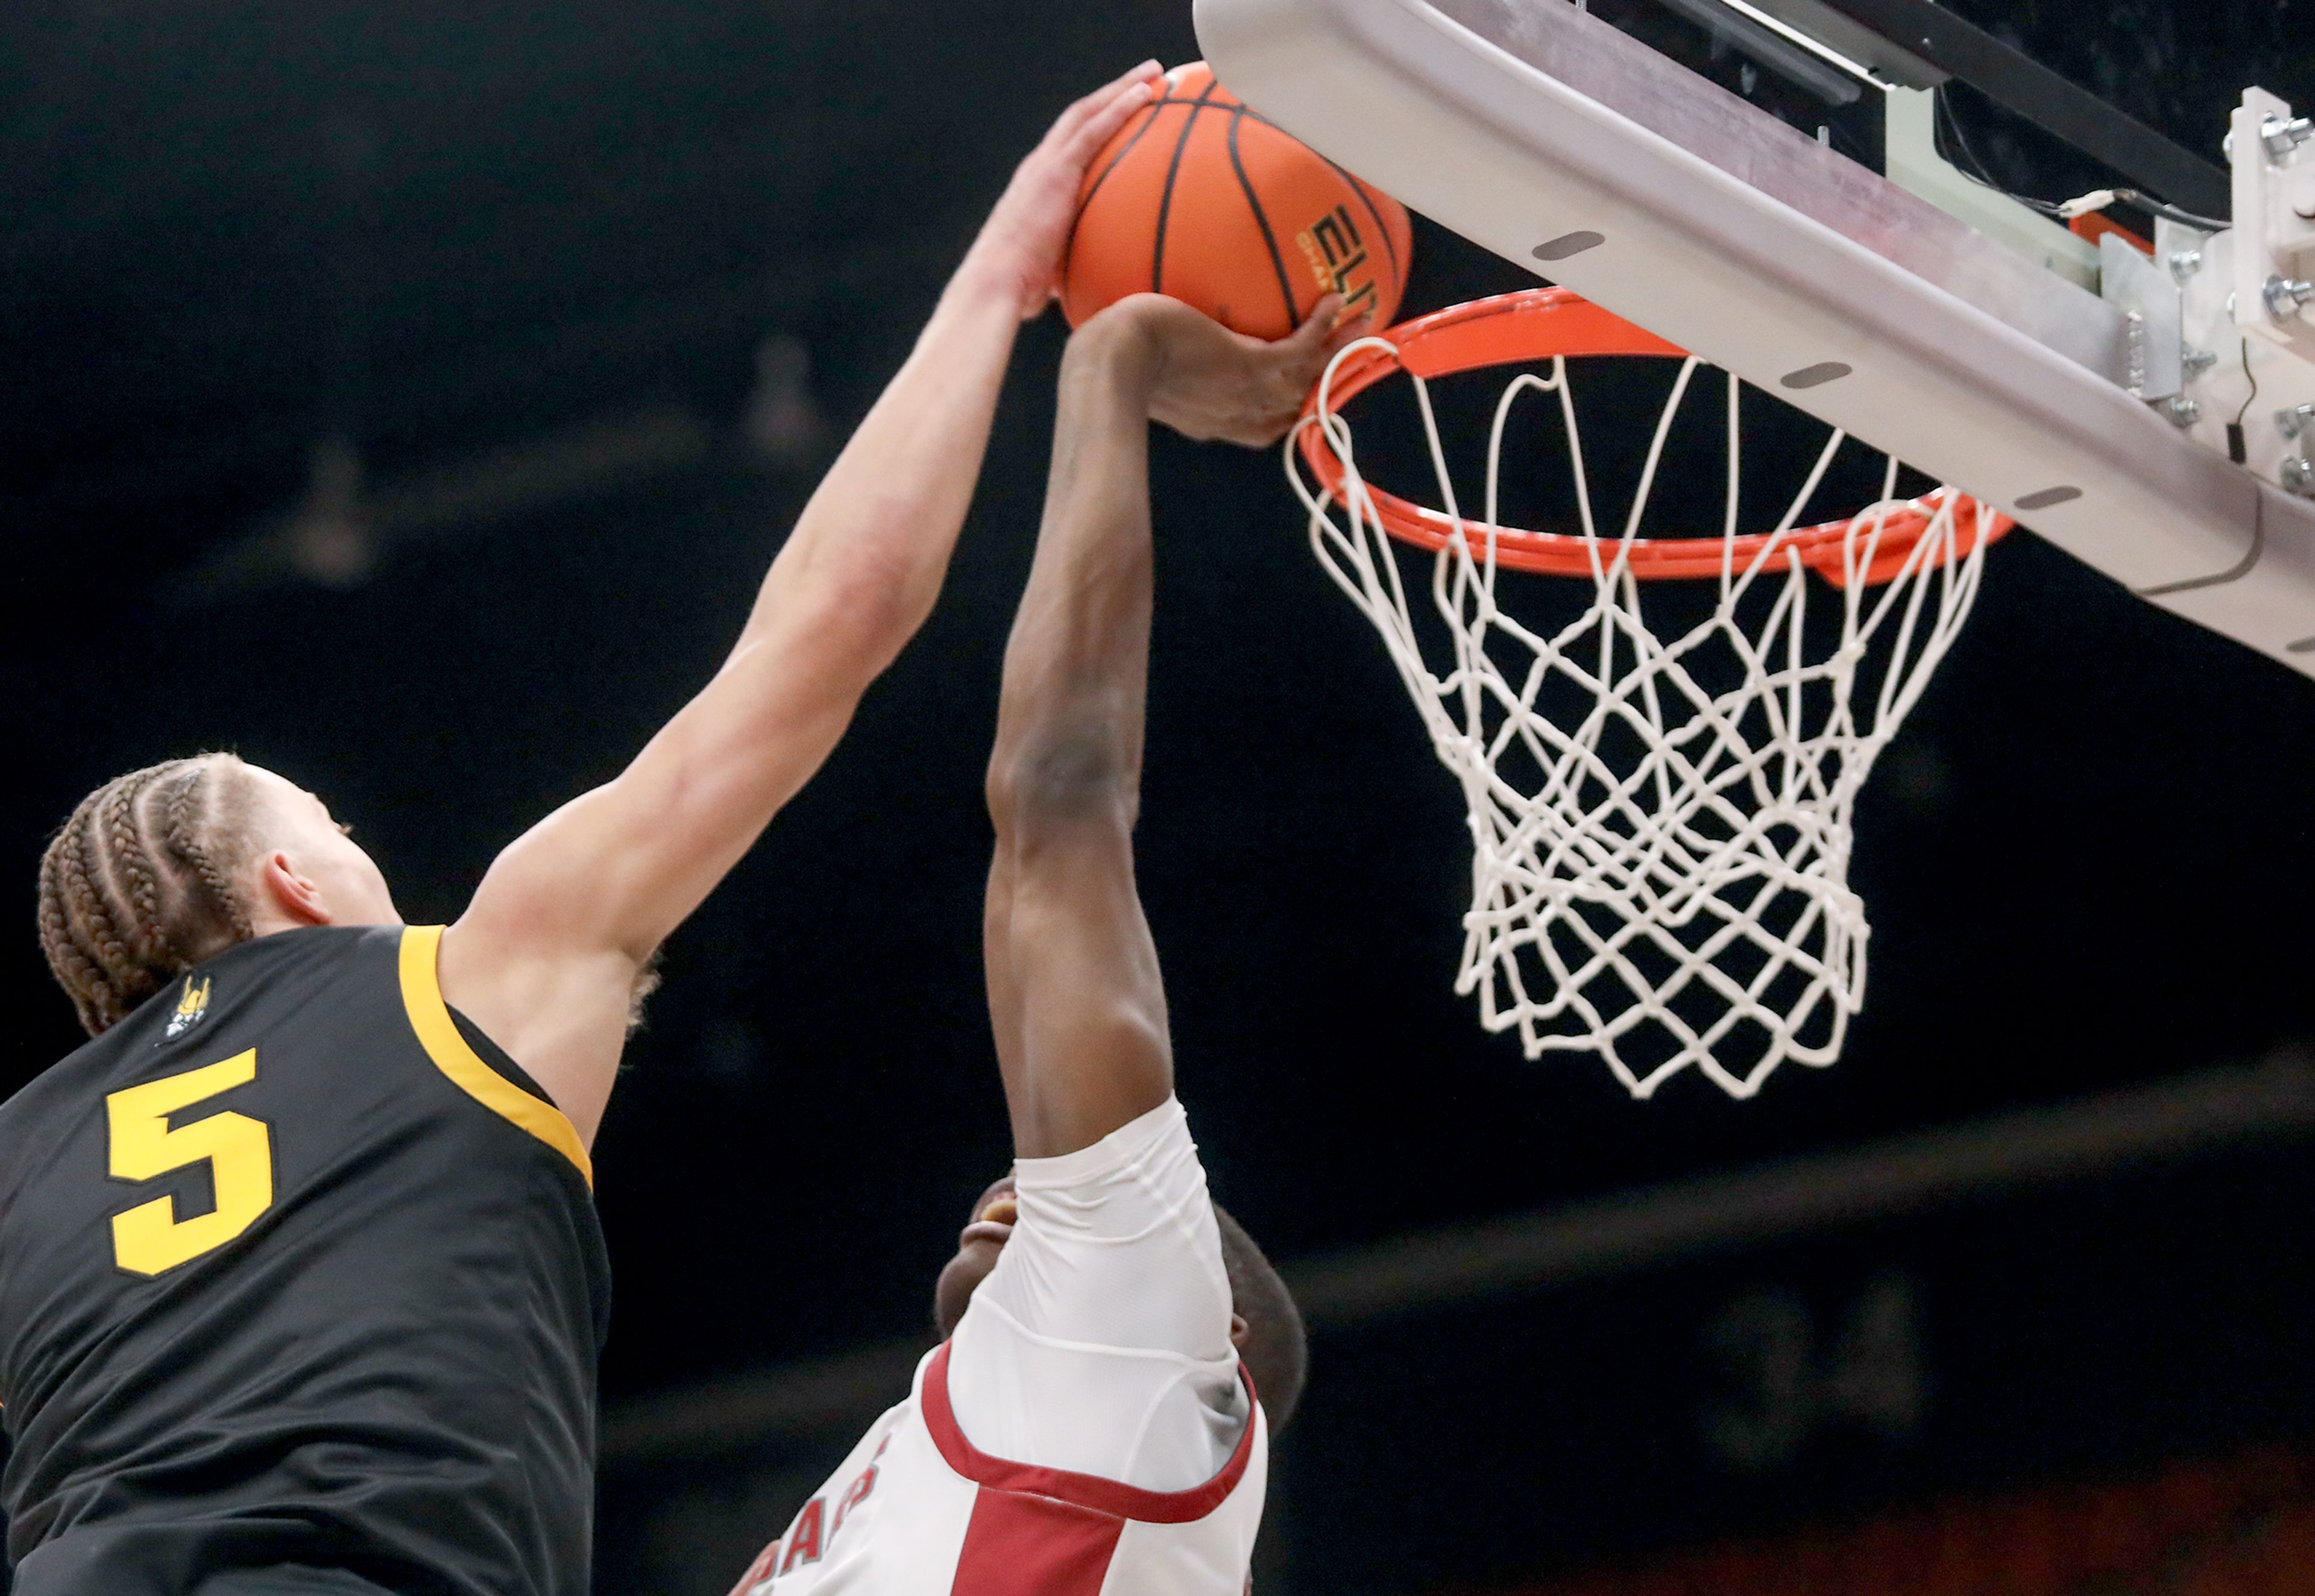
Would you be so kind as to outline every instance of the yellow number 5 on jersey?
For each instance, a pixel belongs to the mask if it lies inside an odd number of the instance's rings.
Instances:
[[[153,1277],[233,1241],[271,1207],[274,1197],[271,1133],[265,1122],[234,1112],[218,1113],[173,1130],[168,1122],[171,1114],[256,1078],[256,1051],[253,1049],[218,1063],[112,1094],[106,1100],[110,1134],[110,1172],[115,1178],[144,1182],[206,1160],[212,1167],[216,1201],[214,1211],[178,1221],[173,1197],[164,1195],[112,1217],[115,1261],[125,1271]]]

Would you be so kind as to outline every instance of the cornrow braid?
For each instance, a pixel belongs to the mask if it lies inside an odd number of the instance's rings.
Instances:
[[[75,938],[111,981],[134,968],[114,907],[102,889],[102,859],[96,823],[102,806],[92,804],[76,829],[72,847],[63,863],[67,909],[83,934]]]
[[[124,929],[127,950],[139,964],[157,950],[166,935],[161,924],[160,889],[134,811],[146,786],[120,781],[112,785],[112,794],[102,809],[102,841],[98,856],[99,868],[108,866],[129,909]]]
[[[47,848],[41,863],[39,918],[41,942],[53,973],[72,998],[84,1028],[94,1035],[121,1016],[109,1006],[110,987],[102,970],[73,936],[66,909],[67,894],[65,859],[69,850],[76,859],[76,848],[70,848],[62,835]]]
[[[166,779],[170,788],[163,840],[169,853],[188,868],[204,897],[207,914],[225,927],[234,942],[249,940],[253,935],[247,905],[233,889],[226,873],[217,862],[215,843],[223,825],[204,826],[201,802],[213,765],[206,762]]]
[[[209,754],[164,762],[117,778],[84,798],[46,849],[40,870],[38,922],[44,954],[90,1035],[100,1034],[188,968],[252,935],[248,907],[231,885],[230,871],[248,847],[239,761],[232,755]]]

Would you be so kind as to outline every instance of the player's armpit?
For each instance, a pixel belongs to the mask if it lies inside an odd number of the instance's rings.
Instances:
[[[861,644],[847,632],[861,624],[857,611],[811,635],[776,622],[736,654],[716,678],[661,732],[621,776],[562,807],[502,853],[443,944],[440,976],[445,996],[529,1071],[590,1141],[614,1079],[639,974],[661,940],[710,892],[838,740],[858,696],[845,670],[826,661]]]

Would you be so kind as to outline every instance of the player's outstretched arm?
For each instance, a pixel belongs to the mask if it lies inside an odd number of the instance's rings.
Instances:
[[[1158,68],[1148,62],[1069,109],[1018,169],[904,364],[830,469],[771,566],[745,628],[718,675],[650,742],[624,774],[552,815],[502,853],[444,944],[441,976],[446,995],[507,1048],[590,1140],[615,1077],[632,981],[661,941],[695,909],[832,750],[867,687],[920,626],[936,598],[973,490],[1016,327],[1050,300],[1085,166],[1122,120],[1149,98]]]
[[[1282,437],[1330,351],[1350,332],[1329,334],[1336,305],[1324,302],[1300,332],[1274,344],[1237,336],[1176,302],[1143,295],[1089,320],[1064,356],[1047,501],[1033,568],[1008,644],[987,796],[998,835],[987,899],[984,944],[991,1013],[1018,1157],[1047,1158],[1083,1148],[1166,1101],[1174,1086],[1164,996],[1155,950],[1135,890],[1131,838],[1138,811],[1152,596],[1152,557],[1147,480],[1147,424],[1153,416],[1192,436],[1262,446]]]

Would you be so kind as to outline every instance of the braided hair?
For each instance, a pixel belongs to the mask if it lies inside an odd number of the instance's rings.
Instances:
[[[44,954],[91,1036],[101,1033],[191,966],[253,935],[248,906],[231,881],[248,852],[248,796],[240,760],[231,754],[206,754],[151,766],[114,779],[84,798],[47,847],[40,873],[39,926]]]

